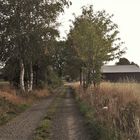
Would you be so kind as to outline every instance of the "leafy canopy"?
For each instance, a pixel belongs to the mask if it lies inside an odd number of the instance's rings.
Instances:
[[[100,76],[100,69],[104,62],[112,60],[121,56],[124,52],[124,50],[120,50],[120,45],[121,47],[122,43],[118,37],[118,33],[119,33],[117,25],[111,20],[112,16],[111,16],[104,11],[102,11],[94,12],[92,6],[88,7],[83,7],[82,15],[76,18],[74,22],[73,21],[73,26],[70,31],[69,38],[69,40],[72,40],[73,44],[73,46],[77,52],[78,56],[80,57],[83,62],[84,65],[83,65],[86,69],[86,74],[88,78],[87,79],[91,81],[91,79],[98,81]]]

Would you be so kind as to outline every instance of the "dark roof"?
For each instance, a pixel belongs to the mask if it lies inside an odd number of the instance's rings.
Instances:
[[[102,65],[101,72],[104,73],[135,73],[140,72],[140,68],[135,65],[104,65],[103,67]]]

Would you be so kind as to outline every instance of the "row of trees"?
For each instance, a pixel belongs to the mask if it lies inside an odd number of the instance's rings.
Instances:
[[[120,49],[122,43],[117,36],[119,32],[118,31],[117,25],[113,23],[111,19],[112,17],[104,11],[93,12],[93,6],[87,7],[83,7],[82,13],[83,14],[77,17],[76,16],[67,38],[65,41],[58,41],[59,35],[57,28],[58,25],[57,20],[59,13],[63,12],[65,6],[69,6],[71,4],[70,1],[64,0],[22,0],[24,1],[16,0],[0,0],[0,61],[5,63],[4,72],[10,82],[13,83],[23,91],[32,91],[33,87],[39,85],[40,81],[46,81],[46,78],[48,83],[51,83],[53,78],[52,75],[57,75],[57,77],[67,77],[68,74],[72,79],[80,79],[81,85],[84,87],[88,87],[91,83],[98,84],[101,79],[100,69],[102,65],[106,62],[114,59],[119,57],[125,52]]]
[[[16,77],[14,73],[19,74],[19,83],[21,91],[25,91],[25,87],[29,91],[31,91],[33,87],[33,83],[34,73],[36,73],[40,67],[46,63],[42,64],[47,55],[48,51],[48,46],[52,46],[59,34],[56,28],[58,26],[56,21],[58,16],[60,12],[63,12],[64,6],[69,6],[70,2],[66,0],[24,0],[1,0],[0,3],[0,60],[6,63],[7,71],[14,72],[9,74],[15,77],[9,79],[12,80]],[[33,67],[36,71],[34,72]]]

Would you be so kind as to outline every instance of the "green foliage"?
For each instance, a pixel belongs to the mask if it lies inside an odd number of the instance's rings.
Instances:
[[[65,77],[63,78],[70,77],[72,79],[77,79],[78,77],[79,72],[79,68],[81,64],[81,61],[77,54],[76,50],[72,47],[71,48],[71,43],[73,43],[69,40],[65,40],[67,41],[60,41],[56,42],[56,41],[53,42],[53,46],[50,46],[48,50],[49,64],[58,76],[59,77]]]
[[[126,58],[121,58],[120,57],[119,62],[116,63],[116,65],[130,65],[130,61]]]
[[[62,81],[60,76],[59,78],[58,75],[51,69],[49,69],[49,74],[47,78],[48,85],[49,85],[55,88],[61,86],[62,85]]]
[[[94,12],[92,6],[91,6],[87,8],[85,7],[84,6],[83,11],[81,16],[77,17],[73,23],[74,27],[72,27],[70,31],[69,37],[68,39],[72,41],[72,45],[80,59],[81,59],[82,63],[81,67],[85,69],[86,85],[90,84],[93,79],[96,84],[100,81],[101,74],[100,73],[101,66],[102,66],[104,62],[112,60],[115,58],[120,57],[120,55],[125,52],[124,51],[119,49],[122,43],[123,42],[119,42],[120,38],[117,37],[118,33],[117,25],[113,23],[112,19],[111,21],[112,16],[111,16],[104,11],[102,11]]]
[[[19,65],[15,65],[20,68],[13,68],[12,67],[15,59],[16,57],[16,62],[22,63],[25,68],[24,67],[26,74],[25,80],[29,81],[31,76],[30,75],[31,68],[39,61],[45,56],[47,55],[48,47],[52,46],[54,41],[57,39],[55,38],[60,36],[56,28],[58,26],[57,19],[58,15],[62,12],[64,11],[64,7],[70,5],[71,3],[67,0],[56,0],[52,1],[44,0],[22,0],[24,1],[16,0],[2,0],[0,3],[0,20],[1,24],[0,35],[0,61],[5,62],[7,62],[10,68],[12,68],[11,73],[13,73],[14,69],[16,69],[18,79],[18,71],[19,73],[23,70],[22,69]],[[9,80],[13,80],[14,77],[15,79],[15,74],[14,76]],[[19,80],[16,79],[19,85]],[[20,81],[20,86],[22,86],[21,82]],[[13,63],[9,63],[12,61]]]
[[[6,54],[10,55],[9,54],[17,52],[17,54],[13,54],[20,57],[20,55],[24,57],[24,56],[28,55],[30,58],[31,56],[30,54],[34,55],[41,48],[38,45],[44,46],[46,44],[43,44],[47,42],[52,38],[52,34],[58,35],[58,33],[54,28],[54,24],[55,26],[56,19],[60,12],[63,12],[63,9],[65,5],[69,6],[69,1],[65,0],[58,0],[60,1],[54,0],[53,2],[49,2],[46,0],[37,0],[39,1],[33,0],[25,0],[21,2],[22,1],[16,0],[4,0],[0,2],[1,11],[1,15],[0,19],[1,23],[1,42],[1,46],[2,52],[1,50],[2,55],[0,55],[1,59],[7,56]]]
[[[57,19],[58,15],[62,12],[64,12],[64,7],[72,4],[69,0],[55,0],[51,1],[43,0],[25,0],[21,2],[20,0],[2,0],[0,3],[0,19],[1,25],[0,34],[0,62],[4,62],[6,66],[5,67],[4,73],[6,77],[14,86],[19,87],[23,90],[27,89],[28,92],[29,87],[43,87],[46,83],[54,85],[60,85],[61,81],[59,77],[69,77],[73,80],[81,79],[87,88],[91,83],[99,84],[101,80],[101,75],[100,70],[102,65],[107,61],[113,60],[114,58],[118,58],[124,51],[119,48],[123,44],[118,37],[118,29],[117,25],[113,23],[112,16],[103,11],[94,12],[92,6],[87,7],[83,7],[82,12],[82,16],[76,17],[67,39],[66,41],[56,41],[59,37],[59,33],[57,29],[58,24]]]
[[[117,61],[116,64],[117,65],[137,65],[135,66],[139,67],[139,65],[133,62],[130,62],[127,58],[123,57],[124,58],[120,58],[118,63]]]
[[[69,38],[66,42],[65,55],[65,59],[64,72],[64,76],[66,77],[70,77],[71,80],[77,80],[79,77],[80,68],[82,64],[82,60],[81,59],[78,55],[77,52],[73,46],[72,40],[70,39]]]
[[[64,66],[66,62],[66,53],[65,55],[66,51],[66,42],[64,41],[55,41],[53,44],[53,46],[50,46],[48,50],[49,51],[50,65],[52,65],[53,70],[54,70],[59,77],[62,77],[64,74]]]
[[[17,58],[13,57],[12,59],[9,59],[9,61],[7,61],[5,66],[3,70],[3,75],[5,80],[9,81],[14,87],[18,87],[19,85],[19,74],[20,76],[19,62]]]

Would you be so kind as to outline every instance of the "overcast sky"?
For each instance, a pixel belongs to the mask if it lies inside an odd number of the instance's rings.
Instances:
[[[62,25],[60,28],[61,36],[64,37],[65,37],[69,30],[69,27],[70,23],[69,19],[74,19],[72,14],[75,13],[77,16],[81,14],[81,7],[84,6],[92,4],[94,8],[94,10],[103,10],[103,8],[107,12],[111,14],[114,14],[113,21],[119,26],[120,36],[121,38],[125,43],[124,47],[127,47],[127,50],[125,55],[123,56],[129,59],[130,61],[134,61],[136,63],[140,65],[140,0],[71,0],[72,2],[72,6],[70,6],[70,8],[65,10],[65,14],[61,15],[59,19],[62,23]]]

